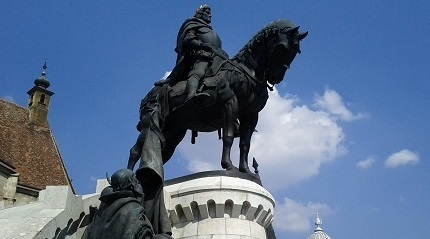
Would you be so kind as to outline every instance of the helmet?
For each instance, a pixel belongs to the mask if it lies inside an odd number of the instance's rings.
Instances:
[[[135,175],[134,172],[129,169],[122,169],[118,170],[113,174],[111,178],[110,183],[114,191],[129,189],[132,184],[133,180],[132,180],[134,176],[135,179]]]
[[[107,177],[110,184],[113,189],[113,192],[124,190],[130,190],[134,192],[135,196],[140,196],[144,195],[142,187],[140,183],[137,179],[135,174],[132,170],[128,169],[120,169],[120,170],[115,171],[110,180],[109,181],[109,177]]]

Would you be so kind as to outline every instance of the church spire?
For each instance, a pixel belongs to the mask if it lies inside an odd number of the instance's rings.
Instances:
[[[34,82],[35,85],[41,87],[45,89],[47,89],[50,85],[49,81],[46,78],[46,68],[47,70],[46,60],[45,62],[42,68],[43,68],[43,70],[40,77],[37,78]]]
[[[47,66],[45,61],[41,75],[33,82],[35,86],[26,93],[29,94],[29,99],[28,103],[30,123],[40,126],[46,127],[48,126],[47,121],[47,117],[49,109],[50,98],[54,93],[46,89],[50,86],[50,84],[46,77],[46,72]]]

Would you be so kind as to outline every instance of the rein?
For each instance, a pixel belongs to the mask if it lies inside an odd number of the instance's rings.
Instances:
[[[228,63],[237,68],[241,70],[245,73],[248,78],[255,84],[262,84],[266,83],[266,87],[271,91],[273,91],[273,89],[274,85],[271,86],[268,82],[261,81],[259,80],[254,76],[251,73],[247,67],[244,67],[229,59],[224,55],[220,53],[216,50],[213,50],[212,52],[219,57],[224,60]],[[248,61],[256,68],[258,68],[258,64],[252,59],[252,56],[248,56]]]
[[[228,58],[224,55],[220,53],[216,50],[214,49],[212,52],[219,57],[224,60],[228,63],[229,63],[233,66],[237,68],[242,70],[242,71],[246,73],[246,75],[252,79],[254,81],[261,84],[264,83],[260,81],[251,74],[248,68],[245,68],[236,63]],[[256,62],[252,60],[256,67],[257,65],[257,63]]]
[[[257,78],[252,75],[247,67],[242,67],[242,66],[235,63],[236,62],[231,61],[232,65],[236,67],[246,73],[246,74],[250,79],[250,80],[256,84],[262,84],[266,83],[266,87],[271,91],[273,91],[273,89],[274,85],[271,85],[267,82],[258,80]],[[247,59],[247,60],[254,68],[258,68],[258,64],[252,59],[252,56],[248,56]]]

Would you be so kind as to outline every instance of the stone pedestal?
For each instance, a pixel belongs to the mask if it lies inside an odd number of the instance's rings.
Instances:
[[[204,174],[194,175],[176,179],[171,182],[167,181],[165,188],[165,199],[166,205],[173,227],[173,237],[176,239],[213,239],[217,238],[240,239],[266,239],[266,229],[271,223],[273,219],[273,209],[275,204],[274,199],[270,193],[256,182],[241,178],[222,175]]]

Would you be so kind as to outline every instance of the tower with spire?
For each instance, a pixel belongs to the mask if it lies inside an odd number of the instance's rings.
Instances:
[[[331,239],[331,237],[323,231],[321,227],[322,223],[322,221],[319,216],[319,215],[318,211],[316,214],[315,225],[317,226],[313,233],[308,239]]]
[[[46,72],[47,66],[45,61],[43,66],[43,70],[41,74],[34,82],[35,86],[26,93],[29,94],[29,99],[28,103],[30,123],[39,126],[46,127],[48,126],[47,119],[49,108],[50,101],[50,97],[55,93],[46,89],[50,86],[50,84],[46,77]]]

